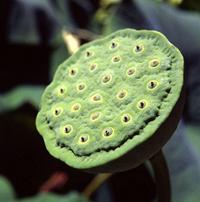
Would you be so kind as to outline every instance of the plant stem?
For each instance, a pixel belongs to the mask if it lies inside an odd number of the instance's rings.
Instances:
[[[94,178],[87,186],[83,192],[83,194],[86,198],[90,198],[91,195],[105,182],[108,178],[112,176],[112,173],[103,173],[101,174],[97,174]]]
[[[169,172],[165,158],[163,153],[161,149],[158,153],[149,160],[151,163],[154,173],[155,180],[157,191],[157,201],[160,202],[170,202],[171,200],[171,192],[170,179]]]

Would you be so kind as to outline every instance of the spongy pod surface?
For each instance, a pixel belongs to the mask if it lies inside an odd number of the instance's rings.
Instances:
[[[80,47],[78,51],[59,66],[53,80],[43,93],[41,104],[41,108],[36,119],[36,125],[39,132],[42,136],[49,152],[55,157],[60,159],[69,165],[76,168],[99,172],[110,172],[119,171],[137,166],[156,152],[163,146],[172,134],[176,127],[181,110],[177,110],[179,100],[183,86],[183,58],[179,50],[167,40],[165,36],[157,31],[124,29],[116,32],[106,37],[94,41]]]

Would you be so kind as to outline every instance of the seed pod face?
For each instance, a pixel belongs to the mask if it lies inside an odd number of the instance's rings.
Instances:
[[[141,157],[139,161],[137,158],[131,167],[136,166],[154,153],[159,150],[171,135],[166,133],[165,138],[156,132],[170,115],[180,96],[183,84],[183,59],[180,51],[168,41],[165,36],[158,32],[143,30],[139,31],[128,29],[124,29],[116,32],[102,39],[97,40],[84,45],[73,55],[62,64],[59,67],[52,82],[46,89],[42,97],[41,108],[36,120],[36,125],[38,130],[43,137],[48,150],[54,156],[65,162],[69,165],[76,168],[99,171],[105,172],[115,170],[112,163],[122,158],[131,151],[137,150],[139,146],[143,145],[156,135],[156,146],[151,149],[139,149]],[[121,162],[121,170],[129,167],[128,162],[124,168]],[[165,141],[159,144],[159,138]]]

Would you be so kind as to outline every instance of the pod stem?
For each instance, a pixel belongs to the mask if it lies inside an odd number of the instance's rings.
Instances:
[[[88,184],[86,188],[84,189],[83,194],[86,198],[90,198],[91,195],[103,184],[106,180],[112,176],[112,173],[100,173],[102,174],[97,174],[92,181]]]
[[[157,191],[157,201],[160,202],[171,202],[171,193],[170,178],[167,164],[163,153],[161,149],[157,154],[156,154],[150,159],[149,160],[153,169],[154,175]],[[102,174],[97,174],[87,186],[84,190],[82,194],[87,198],[90,198],[93,193],[109,178],[114,174],[110,173],[100,173]]]
[[[156,154],[150,159],[149,160],[153,169],[154,173],[155,180],[157,192],[157,201],[160,202],[171,202],[171,189],[169,172],[167,164],[163,153],[161,149],[157,154]]]

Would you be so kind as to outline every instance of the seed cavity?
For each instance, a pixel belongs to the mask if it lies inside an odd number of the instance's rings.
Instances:
[[[76,68],[73,68],[69,70],[69,75],[73,77],[78,73],[76,72],[78,72]]]
[[[149,66],[150,68],[154,68],[158,66],[160,63],[161,62],[157,59],[154,59],[149,62]]]
[[[111,127],[107,127],[109,128],[105,128],[102,133],[103,137],[109,137],[113,135],[114,133],[114,129]]]
[[[129,114],[124,114],[123,116],[122,114],[121,120],[123,123],[127,123],[130,122],[131,118],[131,115]]]
[[[111,82],[112,76],[111,74],[106,74],[108,75],[104,75],[102,78],[102,82],[104,83],[108,83],[110,80]]]
[[[72,107],[72,111],[79,111],[81,107],[82,106],[78,103],[75,103]]]
[[[122,61],[121,60],[120,56],[115,56],[112,58],[112,62],[115,63]]]
[[[126,76],[131,76],[135,74],[135,68],[131,68],[127,69],[126,74],[128,75]]]
[[[79,138],[79,142],[80,144],[84,144],[88,142],[89,140],[89,135],[85,134],[81,135]]]
[[[126,97],[127,95],[127,91],[125,90],[120,90],[117,94],[117,98],[120,99],[122,99]]]
[[[113,49],[117,47],[118,45],[118,43],[114,42],[112,42],[110,48]]]
[[[102,97],[100,96],[102,95],[96,94],[92,96],[92,101],[96,102],[101,101]]]
[[[95,112],[91,114],[90,119],[90,120],[94,121],[98,120],[100,116],[100,112]]]
[[[97,64],[91,64],[90,67],[90,71],[94,71],[97,67]]]
[[[64,88],[60,88],[60,92],[59,90],[60,94],[64,94],[65,90]]]
[[[151,90],[156,88],[158,86],[158,82],[156,80],[152,80],[148,82],[147,87],[147,88]]]
[[[140,109],[145,109],[147,106],[147,101],[143,99],[144,100],[140,100],[137,104],[137,108]]]
[[[86,51],[86,56],[87,58],[93,55],[94,54],[90,51]]]
[[[138,46],[137,44],[134,48],[134,52],[138,53],[143,51],[144,49],[143,45],[138,44]]]
[[[59,107],[58,107],[54,109],[54,116],[58,117],[59,116],[62,114],[63,110],[63,108]]]
[[[59,96],[63,96],[66,92],[67,90],[65,86],[59,86],[56,90],[56,94]]]
[[[67,135],[71,133],[73,131],[73,127],[72,126],[68,124],[67,126],[66,124],[63,128],[63,129],[64,134],[68,134]]]
[[[77,90],[79,91],[83,91],[86,87],[87,86],[83,83],[81,83],[77,85]]]

